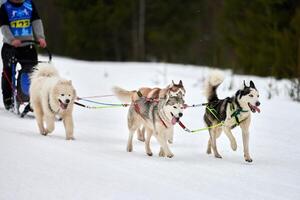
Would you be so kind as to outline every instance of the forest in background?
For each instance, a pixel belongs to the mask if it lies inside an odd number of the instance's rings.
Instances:
[[[252,74],[262,76],[273,76],[279,78],[291,78],[300,77],[300,0],[294,0],[169,0],[87,0],[83,1],[73,0],[42,0],[35,1],[44,24],[49,47],[54,54],[86,60],[115,61],[150,61],[202,65],[233,69],[235,73],[246,74]]]

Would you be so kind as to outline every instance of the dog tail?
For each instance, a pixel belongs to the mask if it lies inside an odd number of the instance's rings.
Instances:
[[[216,91],[219,85],[223,82],[224,78],[224,77],[221,71],[219,70],[215,70],[210,73],[209,77],[206,81],[204,91],[205,95],[207,98],[208,102],[212,102],[216,100],[218,100],[217,92]]]
[[[35,79],[41,77],[50,77],[59,76],[59,73],[58,72],[52,64],[46,63],[41,63],[36,66],[38,67],[35,67],[35,71],[32,73],[31,78],[31,79]]]
[[[128,91],[119,87],[115,86],[114,88],[113,86],[113,91],[114,93],[118,98],[121,102],[126,103],[130,103],[132,101],[133,95],[138,91],[132,90],[134,91]]]

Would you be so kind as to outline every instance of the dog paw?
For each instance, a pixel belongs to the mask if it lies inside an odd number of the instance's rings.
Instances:
[[[40,135],[47,136],[47,134],[48,134],[46,130],[44,130],[39,133],[42,134]]]
[[[218,158],[222,159],[222,156],[220,154],[216,154],[215,157]]]
[[[159,157],[164,157],[165,155],[164,151],[162,150],[160,150],[159,155]]]
[[[231,143],[231,147],[233,151],[236,151],[237,150],[237,146],[236,142],[232,142],[234,143]]]
[[[73,137],[67,137],[66,140],[75,140],[75,138]]]
[[[169,153],[168,152],[167,157],[170,158],[174,157],[174,154],[173,153]]]
[[[127,152],[132,152],[133,148],[128,146],[127,148]]]
[[[206,153],[209,154],[213,153],[212,152],[210,148],[208,149],[207,149]]]
[[[149,156],[153,156],[153,153],[151,152],[146,154]]]
[[[245,158],[245,161],[251,163],[253,160],[250,158]]]

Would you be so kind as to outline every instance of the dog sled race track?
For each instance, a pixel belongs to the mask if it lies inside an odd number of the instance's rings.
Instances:
[[[289,100],[284,92],[287,83],[283,80],[278,82],[279,95],[270,100],[267,99],[267,89],[268,79],[249,76],[231,75],[229,71],[222,71],[224,80],[217,90],[218,100],[234,96],[238,90],[244,89],[244,79],[247,87],[251,87],[250,79],[259,92],[260,113],[251,113],[251,123],[249,127],[249,152],[252,163],[244,161],[243,134],[239,126],[231,130],[236,142],[236,151],[232,151],[232,143],[223,131],[216,141],[217,151],[223,159],[216,159],[212,148],[212,154],[207,154],[209,135],[208,130],[193,132],[184,131],[176,122],[174,126],[172,142],[168,141],[167,145],[174,156],[171,158],[158,156],[160,152],[160,144],[153,136],[150,143],[153,156],[148,156],[145,151],[145,143],[137,139],[137,131],[132,140],[133,149],[131,153],[126,152],[129,133],[127,123],[128,106],[124,107],[114,95],[96,98],[86,98],[96,102],[114,103],[121,104],[113,108],[97,109],[88,109],[76,105],[73,112],[75,140],[66,140],[65,128],[63,122],[55,121],[55,130],[45,137],[40,134],[35,119],[16,117],[4,109],[0,101],[0,199],[10,200],[23,199],[73,199],[207,199],[211,200],[250,199],[294,200],[300,198],[300,149],[299,145],[300,137],[298,128],[300,105]],[[212,71],[208,68],[190,66],[148,63],[126,63],[88,62],[56,57],[52,61],[60,75],[71,82],[80,98],[101,95],[112,95],[112,86],[118,86],[127,90],[136,90],[142,87],[164,87],[174,81],[177,85],[181,79],[185,90],[184,103],[188,105],[206,103],[207,99],[203,93],[204,81]],[[190,131],[206,127],[203,118],[206,106],[200,106],[184,109],[180,120]],[[168,67],[166,79],[158,72]],[[91,102],[78,101],[93,107],[101,106]],[[39,56],[43,60],[47,60],[47,56]],[[233,89],[228,89],[233,82]]]

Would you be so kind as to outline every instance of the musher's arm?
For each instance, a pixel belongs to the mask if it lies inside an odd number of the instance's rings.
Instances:
[[[3,3],[0,9],[0,24],[1,30],[3,37],[3,42],[5,43],[12,44],[12,42],[15,38],[12,33],[9,27],[9,23],[8,16],[4,5]]]
[[[41,18],[40,18],[35,5],[32,1],[32,9],[33,7],[31,21],[33,29],[34,34],[38,41],[40,39],[45,39],[43,24]]]

